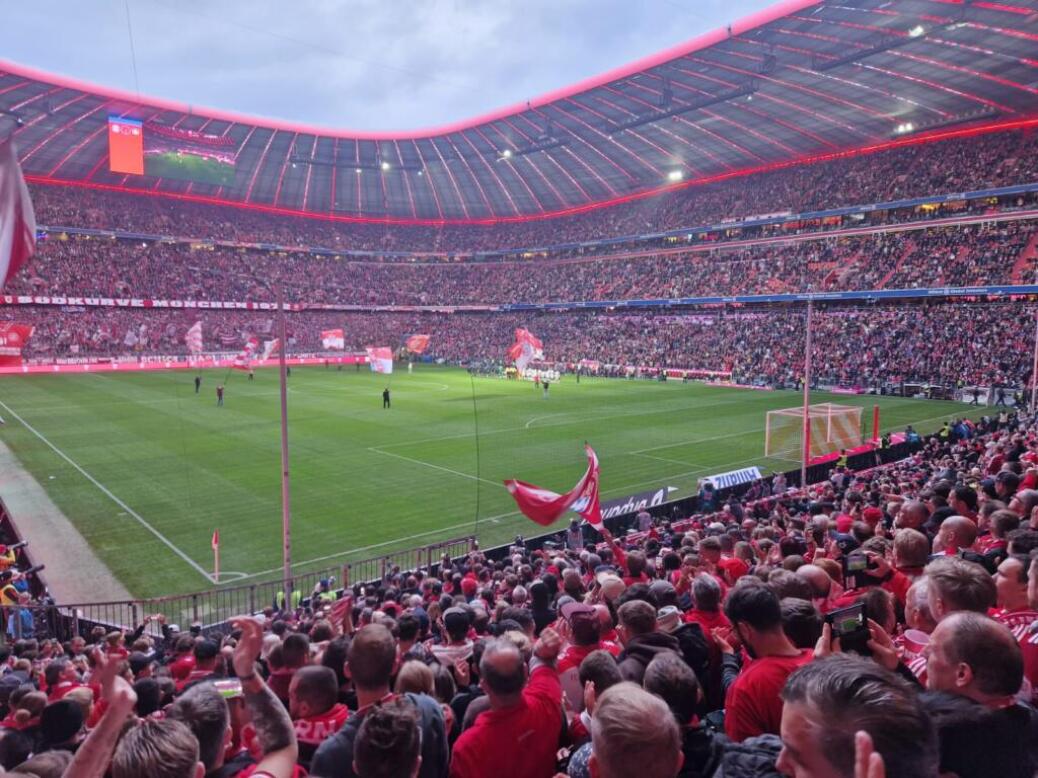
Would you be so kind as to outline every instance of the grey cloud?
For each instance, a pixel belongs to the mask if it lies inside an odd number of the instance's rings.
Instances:
[[[668,47],[767,6],[771,0],[432,0],[421,2],[399,0],[299,0],[290,4],[243,0],[130,0],[141,90],[144,94],[253,114],[352,129],[406,129],[450,123],[529,99]],[[122,0],[38,0],[6,8],[0,43],[4,58],[131,90],[134,86]]]

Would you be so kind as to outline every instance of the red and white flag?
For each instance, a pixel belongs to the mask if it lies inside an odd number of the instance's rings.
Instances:
[[[515,333],[515,342],[508,351],[508,358],[513,361],[518,371],[524,371],[531,362],[543,358],[543,343],[525,328],[516,328]]]
[[[185,334],[185,342],[190,352],[194,354],[202,353],[203,348],[203,344],[202,325],[201,321],[197,321]]]
[[[602,522],[599,497],[599,462],[596,454],[590,446],[585,443],[585,449],[588,459],[587,471],[572,489],[561,495],[534,485],[516,480],[506,480],[504,484],[515,500],[520,511],[530,519],[542,526],[549,526],[558,520],[568,510],[576,512],[596,529],[602,530]]]
[[[233,367],[237,369],[248,369],[259,347],[259,341],[255,336],[249,338],[244,347],[242,352],[235,357]]]
[[[280,347],[280,340],[276,338],[264,342],[264,350],[261,359],[265,361],[277,355]]]
[[[36,233],[36,223],[32,204],[14,148],[13,136],[0,142],[0,290],[15,275],[35,251]]]
[[[344,350],[344,329],[333,329],[327,330],[321,332],[322,345],[324,349]]]
[[[211,546],[213,551],[218,551],[220,543],[219,533],[218,529],[214,529],[211,542]]]
[[[421,354],[427,349],[430,340],[430,336],[426,334],[416,334],[408,337],[405,343],[406,346],[409,351],[416,354]]]
[[[389,347],[367,347],[366,350],[369,362],[372,372],[387,374],[393,373],[393,360],[392,349]]]

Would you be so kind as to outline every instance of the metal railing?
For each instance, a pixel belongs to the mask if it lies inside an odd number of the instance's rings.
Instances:
[[[186,631],[190,625],[200,625],[205,632],[226,631],[229,620],[236,615],[257,613],[269,606],[275,606],[283,597],[281,580],[274,580],[180,595],[120,601],[26,606],[33,619],[33,635],[22,634],[21,620],[15,616],[11,637],[46,636],[66,640],[75,635],[86,635],[94,628],[134,630],[149,616],[163,614],[167,624],[176,624]],[[334,581],[334,589],[380,581],[393,574],[421,569],[434,572],[445,554],[451,557],[466,555],[474,546],[475,536],[467,536],[402,550],[374,558],[350,562],[337,567],[303,573],[293,577],[293,586],[304,604],[322,580]],[[161,638],[161,627],[156,620],[147,625],[148,634]],[[2,607],[4,627],[18,608]]]

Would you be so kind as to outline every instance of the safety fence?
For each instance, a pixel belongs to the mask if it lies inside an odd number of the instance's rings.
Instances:
[[[226,631],[230,619],[237,615],[261,613],[266,607],[276,607],[284,602],[283,582],[279,579],[180,595],[96,603],[62,604],[35,604],[23,606],[0,606],[8,639],[48,636],[66,641],[75,635],[86,635],[96,628],[134,631],[143,624],[145,633],[157,638],[163,635],[163,625],[176,625],[184,631],[196,624],[203,632]],[[293,575],[292,605],[309,607],[310,597],[325,581],[331,591],[340,591],[345,587],[382,581],[395,574],[420,569],[435,574],[444,558],[463,556],[474,548],[475,536],[468,536],[399,551],[378,557],[345,563],[340,566]]]

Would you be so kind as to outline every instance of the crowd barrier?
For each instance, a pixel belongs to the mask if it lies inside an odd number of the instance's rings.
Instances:
[[[185,631],[192,625],[199,625],[204,633],[228,631],[231,617],[243,614],[255,614],[284,601],[283,586],[279,579],[246,585],[216,588],[212,590],[153,598],[93,603],[54,604],[46,602],[25,607],[1,606],[5,623],[14,627],[6,633],[9,638],[28,637],[51,637],[65,641],[76,635],[88,635],[94,628],[134,630],[148,617],[161,614],[168,625],[175,624]],[[304,607],[309,604],[310,596],[322,580],[328,581],[331,589],[338,592],[355,583],[368,583],[381,580],[389,574],[421,568],[435,572],[445,556],[454,557],[466,555],[474,546],[475,536],[466,536],[391,553],[378,557],[346,563],[340,566],[298,574],[293,579],[293,601]],[[24,610],[32,616],[32,635],[23,634],[23,619],[10,618]],[[159,621],[153,620],[146,625],[146,632],[156,638],[163,637]]]

